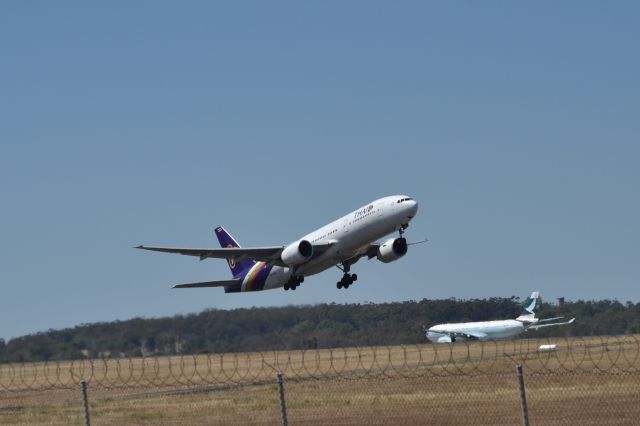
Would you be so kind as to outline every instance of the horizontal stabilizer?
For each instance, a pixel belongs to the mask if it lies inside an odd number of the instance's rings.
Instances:
[[[218,287],[222,287],[238,285],[242,283],[242,279],[234,279],[230,280],[213,281],[193,283],[175,285],[173,288],[199,288]]]

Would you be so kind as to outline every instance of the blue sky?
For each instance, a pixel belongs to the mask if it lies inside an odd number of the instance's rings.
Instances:
[[[3,2],[0,6],[0,287],[0,338],[90,322],[189,313],[204,309],[336,302],[395,301],[425,298],[519,296],[539,289],[545,298],[591,299],[610,298],[640,302],[639,100],[638,5],[634,2],[538,2],[530,4],[498,2],[146,2]],[[170,291],[173,283],[229,278],[226,262],[135,251],[133,245],[215,246],[214,227],[224,225],[245,246],[284,244],[376,198],[402,192],[417,198],[421,210],[407,233],[410,239],[430,238],[429,244],[413,248],[405,258],[389,265],[363,260],[355,266],[360,281],[347,291],[337,291],[338,269],[310,278],[297,291],[226,295],[219,290]]]

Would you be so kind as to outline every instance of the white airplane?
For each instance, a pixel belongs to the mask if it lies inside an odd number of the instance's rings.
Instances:
[[[512,338],[527,330],[532,330],[546,327],[570,324],[574,322],[575,318],[565,322],[561,322],[546,324],[540,324],[564,318],[559,317],[544,319],[538,319],[535,315],[535,310],[538,303],[539,296],[539,292],[533,292],[529,298],[524,302],[522,313],[516,319],[460,323],[442,324],[434,326],[426,330],[426,337],[431,341],[435,343],[451,343],[457,341],[461,341],[474,340],[478,341],[495,340],[500,340]]]
[[[344,274],[342,278],[337,284],[337,288],[347,288],[357,280],[357,274],[350,274],[350,267],[362,257],[376,258],[384,263],[395,261],[407,253],[409,245],[425,242],[408,243],[402,235],[417,212],[419,206],[412,198],[402,195],[380,198],[285,246],[276,246],[252,248],[241,248],[234,238],[222,227],[216,228],[215,232],[222,248],[179,248],[138,246],[139,249],[195,256],[202,260],[209,258],[217,258],[226,259],[234,278],[230,280],[203,282],[177,285],[173,288],[224,287],[226,293],[258,291],[282,287],[286,290],[294,290],[304,281],[304,277],[313,275],[335,266],[342,270]],[[399,238],[390,238],[380,244],[376,240],[399,230]]]

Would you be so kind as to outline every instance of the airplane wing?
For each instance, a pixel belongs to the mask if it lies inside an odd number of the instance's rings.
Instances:
[[[323,254],[325,252],[333,245],[334,245],[336,241],[334,240],[326,243],[316,244],[312,244],[314,253],[312,259]]]
[[[229,286],[238,285],[242,283],[242,279],[234,279],[230,280],[212,281],[206,282],[202,282],[176,285],[172,288],[197,288],[220,287],[224,287]]]
[[[356,260],[356,261],[361,257],[365,256],[365,255],[370,259],[375,258],[381,245],[380,243],[372,243],[367,247],[365,252],[361,254],[359,254]],[[428,242],[429,240],[425,238],[425,239],[417,241],[407,243],[408,246],[420,244]]]
[[[572,323],[575,321],[575,317],[570,320],[565,322],[554,323],[546,324],[540,324],[542,325],[535,324],[528,327],[527,330],[530,329],[537,329],[541,328],[546,327],[561,325],[567,325]]]
[[[561,316],[562,317],[555,317],[551,318],[539,319],[536,324],[540,323],[553,321],[565,318]]]
[[[161,247],[154,247],[141,245],[134,248],[167,253],[175,253],[185,255],[199,257],[200,261],[208,258],[231,259],[248,259],[258,261],[270,262],[275,265],[282,266],[287,266],[281,261],[280,256],[284,248],[283,246],[248,248],[228,247],[230,248],[183,248]],[[313,249],[314,253],[312,259],[324,253],[334,242],[320,244],[314,244]]]
[[[195,256],[203,260],[207,258],[233,259],[246,258],[258,261],[269,261],[278,258],[283,248],[282,246],[251,248],[182,248],[160,247],[153,247],[140,245],[134,248],[167,253],[175,253],[190,256]]]
[[[464,338],[468,340],[482,340],[488,338],[487,334],[480,332],[475,331],[473,332],[463,332],[455,331],[439,330],[435,333],[440,333],[445,334],[453,339],[458,338]]]

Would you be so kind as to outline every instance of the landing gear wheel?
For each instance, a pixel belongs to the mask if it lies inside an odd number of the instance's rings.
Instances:
[[[338,267],[345,272],[344,273],[344,274],[340,281],[336,285],[338,289],[344,288],[346,289],[356,281],[357,281],[358,277],[356,274],[352,274],[348,273],[348,268],[343,268],[345,269]]]
[[[343,288],[347,289],[357,278],[356,274],[352,275],[347,273],[345,273],[342,278],[337,284],[337,288]]]
[[[302,276],[294,276],[290,278],[288,282],[284,284],[284,289],[286,290],[290,290],[288,289],[295,290],[303,281],[304,283],[304,277]]]

